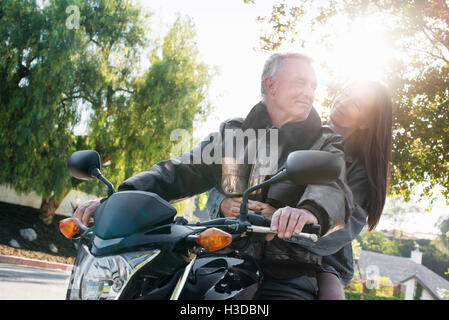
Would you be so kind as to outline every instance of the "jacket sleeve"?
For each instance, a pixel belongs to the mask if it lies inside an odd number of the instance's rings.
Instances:
[[[202,193],[215,186],[221,175],[221,164],[211,161],[205,162],[202,156],[205,148],[210,156],[209,160],[215,158],[213,153],[221,151],[221,142],[218,133],[212,133],[189,152],[184,153],[176,158],[162,161],[154,165],[149,169],[134,176],[122,182],[118,188],[118,191],[133,190],[138,190],[156,193],[167,201],[175,200],[188,197]],[[221,159],[221,154],[214,154]]]
[[[217,188],[213,188],[208,191],[208,199],[206,205],[206,206],[210,219],[214,219],[223,217],[223,215],[220,210],[220,207],[222,202],[226,197],[226,195],[218,190]]]
[[[355,206],[354,212],[353,213],[344,227],[331,233],[319,238],[317,242],[313,243],[312,241],[303,239],[299,240],[302,246],[314,253],[323,256],[332,255],[351,243],[360,233],[366,224],[367,218],[367,211],[366,211],[369,193],[369,182],[363,165],[356,163],[354,165],[349,167],[347,176],[348,184],[352,192]]]
[[[348,221],[354,210],[354,205],[352,193],[346,182],[346,167],[344,159],[344,154],[342,144],[342,137],[334,132],[332,129],[323,127],[325,131],[324,136],[324,141],[318,149],[322,151],[326,151],[335,154],[339,157],[341,165],[341,170],[340,175],[337,180],[329,184],[323,185],[315,185],[311,184],[307,185],[305,191],[297,205],[297,208],[302,208],[307,209],[317,216],[318,221],[321,225],[322,229],[322,234],[326,234],[329,231],[336,230],[342,227]]]

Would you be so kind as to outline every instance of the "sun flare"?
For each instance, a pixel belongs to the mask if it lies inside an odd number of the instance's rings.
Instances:
[[[329,45],[329,49],[324,52],[322,58],[336,76],[341,79],[362,79],[382,80],[386,67],[395,54],[389,40],[387,24],[379,23],[379,19],[385,20],[385,17],[373,16],[358,17],[349,27],[344,17],[340,17],[332,24],[326,27],[333,30],[334,36],[332,43]]]

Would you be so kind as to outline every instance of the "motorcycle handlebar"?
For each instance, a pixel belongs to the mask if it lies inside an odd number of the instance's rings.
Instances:
[[[271,220],[261,215],[260,211],[256,211],[255,213],[248,213],[248,221],[252,224],[256,226],[269,227],[271,226]],[[307,233],[314,234],[319,237],[321,233],[321,226],[318,224],[309,224],[304,226],[302,231],[303,233]]]
[[[269,227],[271,226],[271,220],[267,219],[266,217],[262,216],[260,212],[257,211],[253,213],[248,213],[247,218],[249,223],[253,226],[252,230],[259,230],[252,232],[257,232],[270,233]],[[239,224],[239,220],[235,218],[219,218],[211,220],[197,223],[196,222],[196,226],[217,227],[223,226],[227,226],[231,227],[231,225],[235,226]],[[318,224],[308,224],[303,227],[301,234],[304,235],[309,234],[314,235],[313,239],[319,237],[321,233],[321,226]],[[238,229],[234,230],[237,231]]]

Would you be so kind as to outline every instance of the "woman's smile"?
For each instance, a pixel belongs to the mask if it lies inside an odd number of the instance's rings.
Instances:
[[[339,104],[335,104],[332,109],[332,118],[338,118],[340,120],[339,123],[346,118],[346,115],[344,111],[341,110],[343,109],[342,106]]]

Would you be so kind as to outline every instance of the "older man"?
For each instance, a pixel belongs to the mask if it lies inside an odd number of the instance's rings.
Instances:
[[[293,233],[299,233],[305,224],[320,223],[323,234],[335,227],[343,225],[352,212],[352,195],[344,180],[346,168],[342,167],[342,173],[337,181],[328,185],[311,185],[299,187],[289,183],[277,183],[251,195],[253,201],[250,206],[265,204],[261,212],[271,219],[274,211],[272,226],[278,230],[279,236],[268,242],[261,238],[253,237],[247,253],[252,254],[263,265],[265,280],[258,298],[263,299],[313,299],[318,291],[314,273],[322,258],[297,245],[283,241],[283,237],[289,238]],[[261,87],[263,100],[253,107],[245,119],[235,118],[223,122],[220,127],[221,137],[226,137],[225,130],[256,130],[260,133],[276,130],[278,139],[275,147],[278,154],[276,167],[281,168],[291,151],[312,149],[328,151],[339,155],[343,159],[341,137],[329,128],[321,127],[321,120],[312,105],[317,85],[316,76],[309,57],[299,54],[276,54],[267,59],[262,76]],[[126,180],[119,186],[118,191],[129,190],[142,190],[156,193],[168,201],[183,198],[204,192],[214,187],[230,195],[243,191],[230,188],[228,175],[225,180],[226,165],[219,163],[188,163],[185,156],[170,160],[161,161],[149,169]],[[241,185],[243,189],[264,180],[266,176],[260,173],[257,161],[254,165],[242,164],[243,175],[244,183],[231,183],[232,186]],[[86,223],[93,214],[100,201],[95,200],[79,207],[73,215]],[[214,136],[210,135],[191,151],[187,158],[193,159],[196,152],[201,152],[215,144]],[[225,139],[224,144],[230,143]],[[237,215],[236,211],[231,215]]]

